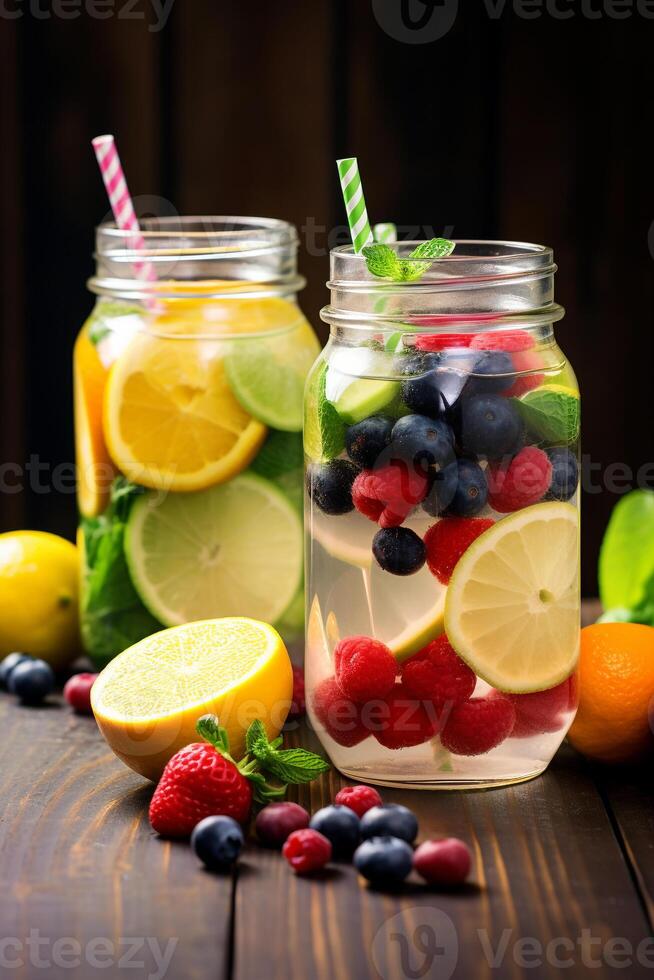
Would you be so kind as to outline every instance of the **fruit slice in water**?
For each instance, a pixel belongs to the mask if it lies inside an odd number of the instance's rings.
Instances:
[[[261,718],[271,739],[277,736],[284,722],[292,697],[292,671],[287,651],[277,632],[267,624],[244,618],[228,618],[190,623],[154,634],[129,648],[112,661],[97,678],[92,691],[92,707],[99,726],[110,747],[125,764],[152,780],[158,779],[167,761],[182,747],[199,739],[195,730],[196,719],[207,713],[216,714],[228,732],[231,751],[238,760],[244,753],[244,735],[249,723],[256,717]]]
[[[400,389],[399,382],[388,379],[387,375],[393,371],[391,354],[366,348],[340,350],[331,359],[327,379],[326,396],[334,405],[341,419],[348,425],[356,423],[382,410],[394,400]]]
[[[576,508],[566,503],[553,502],[537,504],[504,518],[479,537],[468,549],[457,564],[448,588],[445,611],[445,628],[449,639],[456,651],[483,680],[502,691],[524,693],[551,688],[566,679],[574,669],[578,658],[580,629],[578,564],[579,546],[578,514]]]
[[[580,421],[580,405],[578,393],[570,388],[560,385],[551,384],[534,389],[515,402],[525,422],[531,431],[547,444],[562,444],[575,442],[579,435]]]
[[[389,576],[374,563],[371,570],[370,593],[372,597],[372,618],[376,637],[386,643],[399,661],[403,661],[416,653],[443,632],[446,589],[434,578],[426,567],[409,578],[396,580]]]
[[[304,435],[305,452],[313,462],[328,462],[341,454],[345,446],[345,426],[334,406],[326,397],[326,383],[328,368],[327,363],[322,363],[309,379],[307,390]]]
[[[319,343],[313,331],[295,305],[278,299],[288,307],[288,325],[291,329],[250,340],[246,339],[232,341],[225,363],[227,376],[237,399],[244,409],[261,422],[278,430],[301,432],[303,419],[303,395],[306,378],[320,351]]]
[[[135,502],[129,517],[125,537],[125,549],[131,576],[142,601],[157,619],[169,626],[208,617],[247,614],[267,622],[275,622],[287,609],[300,586],[302,575],[303,530],[300,517],[290,501],[271,483],[253,474],[244,474],[227,483],[196,494],[146,494]]]
[[[135,337],[111,369],[105,395],[104,418],[105,436],[113,462],[131,481],[155,489],[178,491],[201,490],[231,478],[248,466],[267,435],[265,426],[245,412],[232,393],[225,374],[221,341],[191,336],[157,336],[144,333]]]
[[[395,397],[399,388],[396,382],[386,380],[360,379],[351,382],[338,398],[335,404],[336,409],[342,420],[348,424],[354,424],[384,409]]]
[[[88,336],[88,326],[79,336],[75,344],[74,356],[75,441],[78,479],[77,488],[79,512],[85,517],[95,517],[103,511],[109,502],[111,486],[115,471],[105,443],[102,424],[104,392],[108,374]]]

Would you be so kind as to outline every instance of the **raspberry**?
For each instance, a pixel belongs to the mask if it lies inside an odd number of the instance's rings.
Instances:
[[[455,885],[463,883],[470,873],[472,861],[470,849],[464,842],[456,838],[446,838],[439,840],[432,840],[424,842],[415,850],[413,862],[415,870],[429,883],[447,886]]]
[[[467,334],[444,333],[440,334],[430,334],[418,336],[415,341],[415,348],[424,351],[440,351],[445,349],[464,348],[471,346],[472,334]]]
[[[500,351],[510,353],[520,352],[531,350],[534,346],[534,341],[527,331],[521,330],[501,330],[480,333],[473,338],[470,344],[471,349],[489,351]]]
[[[352,491],[353,500],[357,509],[368,518],[379,523],[383,529],[401,525],[416,505],[424,499],[430,486],[427,474],[418,470],[403,460],[395,460],[388,465],[375,470],[364,470],[355,479]]]
[[[364,703],[374,699],[383,699],[392,691],[398,670],[398,664],[392,653],[383,643],[366,636],[354,636],[343,639],[337,646],[334,653],[337,681],[344,695],[355,702]]]
[[[348,807],[356,813],[360,819],[371,808],[382,804],[382,799],[379,793],[374,788],[364,785],[356,785],[342,788],[335,796],[334,802]]]
[[[293,666],[293,685],[292,702],[288,717],[290,719],[296,719],[301,717],[306,713],[305,696],[305,689],[304,672],[302,668],[297,666]]]
[[[566,720],[565,715],[575,707],[576,697],[576,680],[574,676],[550,689],[532,693],[506,695],[515,707],[516,719],[511,737],[523,738],[535,735],[554,732],[562,728]]]
[[[360,706],[348,698],[344,696],[335,677],[329,677],[321,682],[313,692],[313,708],[319,722],[324,728],[328,735],[338,744],[345,747],[353,747],[365,739],[369,733],[362,723]]]
[[[515,710],[511,701],[497,692],[492,696],[472,699],[454,707],[450,713],[441,733],[441,741],[443,746],[456,755],[470,756],[483,754],[498,746],[511,734],[515,721]]]
[[[537,447],[529,446],[519,452],[508,465],[494,464],[490,466],[488,472],[489,502],[492,508],[499,513],[509,513],[534,504],[541,500],[550,486],[552,474],[552,464],[546,453]]]
[[[431,703],[437,708],[441,710],[466,701],[472,696],[476,683],[476,677],[473,671],[460,659],[448,641],[447,637],[443,634],[402,665],[402,685],[409,695]]]
[[[432,704],[424,705],[417,699],[409,695],[402,684],[398,684],[391,695],[383,701],[367,706],[362,715],[364,723],[380,744],[389,749],[398,749],[420,745],[432,738],[439,728],[437,713]]]
[[[331,860],[332,846],[329,840],[317,831],[308,828],[294,831],[288,837],[283,845],[282,851],[283,855],[297,874],[303,874],[322,869]]]
[[[428,530],[424,538],[427,554],[427,564],[433,575],[443,584],[448,584],[455,567],[462,556],[475,539],[494,524],[493,519],[448,517],[439,521]]]
[[[519,397],[527,392],[540,386],[545,381],[545,375],[541,373],[533,373],[536,369],[543,368],[543,360],[541,355],[533,351],[515,352],[512,357],[515,370],[519,372],[533,372],[528,374],[523,374],[515,379],[511,386],[502,392],[503,397]]]

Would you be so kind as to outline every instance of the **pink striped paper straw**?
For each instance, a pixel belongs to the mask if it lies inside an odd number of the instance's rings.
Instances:
[[[130,233],[129,246],[137,251],[145,251],[146,245],[135,212],[113,135],[103,135],[93,139],[92,143],[108,196],[117,227],[122,231]],[[134,270],[138,279],[145,282],[154,282],[157,278],[156,271],[152,263],[145,259],[141,261],[134,261]]]

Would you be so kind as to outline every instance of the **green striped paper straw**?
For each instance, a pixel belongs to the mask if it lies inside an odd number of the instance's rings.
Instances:
[[[358,165],[356,158],[346,158],[337,161],[337,165],[354,249],[355,254],[359,254],[365,246],[373,242],[372,230],[369,223]]]
[[[382,244],[391,244],[397,242],[397,229],[395,224],[390,222],[376,224],[373,228],[373,235],[375,242]]]

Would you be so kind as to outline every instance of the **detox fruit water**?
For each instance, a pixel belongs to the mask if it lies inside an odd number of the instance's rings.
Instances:
[[[161,628],[208,618],[243,615],[275,624],[287,642],[299,648],[303,630],[302,457],[302,394],[307,373],[320,347],[295,298],[304,283],[296,270],[297,237],[293,227],[281,221],[241,218],[180,218],[146,222],[143,230],[146,248],[157,277],[154,287],[135,278],[134,267],[139,258],[128,235],[107,224],[97,230],[97,270],[89,285],[98,299],[76,342],[74,356],[76,449],[78,472],[79,535],[82,557],[81,631],[87,652],[100,666],[132,644]]]
[[[307,558],[306,682],[309,716],[334,764],[349,777],[369,782],[445,788],[500,785],[534,777],[547,766],[570,726],[577,704],[575,672],[579,638],[579,394],[575,376],[554,338],[553,326],[564,314],[553,298],[554,263],[551,249],[525,244],[459,241],[452,256],[427,263],[405,282],[375,276],[374,269],[393,267],[343,247],[331,253],[331,303],[321,314],[331,327],[331,338],[308,378],[305,409],[305,523]],[[415,242],[392,246],[397,256],[410,264]]]

